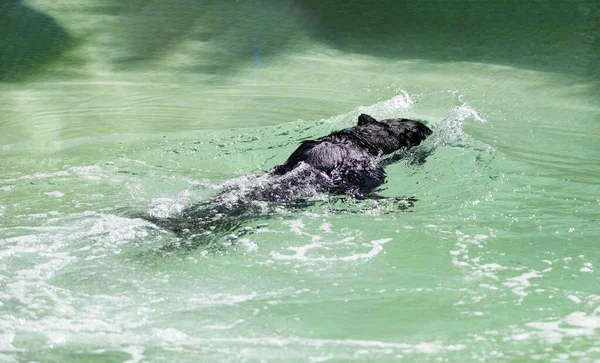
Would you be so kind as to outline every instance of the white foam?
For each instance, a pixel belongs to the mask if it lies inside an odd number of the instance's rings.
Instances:
[[[323,222],[319,227],[321,230],[327,233],[331,233],[332,232],[331,228],[331,224],[327,222]]]
[[[434,148],[440,146],[451,145],[457,143],[468,136],[463,131],[464,121],[471,118],[483,123],[487,123],[487,120],[481,116],[479,114],[475,109],[465,104],[453,108],[449,116],[442,121],[428,142],[432,144]],[[490,145],[485,146],[492,151],[493,149]]]
[[[401,90],[399,94],[395,96],[388,100],[382,101],[370,106],[364,107],[359,107],[358,110],[360,112],[372,114],[387,113],[395,111],[401,111],[406,112],[410,110],[414,107],[415,103],[411,97],[405,91]]]
[[[165,342],[172,343],[184,342],[189,339],[187,334],[175,328],[168,328],[164,329],[152,329],[153,334],[161,340]]]
[[[139,362],[144,361],[145,356],[143,355],[144,349],[143,347],[137,346],[129,346],[131,347],[126,347],[122,349],[125,352],[130,354],[131,355],[131,359],[124,361],[124,363],[135,363]]]
[[[254,242],[247,238],[243,238],[238,241],[239,244],[244,247],[246,251],[250,252],[254,252],[258,250],[258,244]]]
[[[10,332],[3,332],[0,336],[0,351],[6,352],[9,351],[16,351],[20,349],[18,349],[11,344],[13,343],[15,336],[15,334]]]
[[[349,113],[336,116],[330,118],[324,121],[331,123],[336,123],[349,120],[347,119],[355,119],[361,112],[375,116],[383,114],[396,114],[399,112],[408,112],[415,107],[415,102],[409,94],[403,90],[398,90],[399,94],[387,100],[379,102],[369,106],[362,106],[357,108],[356,110]]]
[[[593,264],[590,262],[585,262],[584,265],[585,266],[580,269],[581,272],[592,273],[594,272]]]
[[[61,177],[70,176],[74,175],[86,178],[86,179],[91,176],[95,176],[102,177],[106,176],[103,172],[102,168],[98,165],[92,165],[88,166],[83,166],[71,167],[64,170],[54,172],[44,173],[42,172],[31,175],[23,175],[16,178],[5,179],[1,181],[5,183],[21,181],[26,180],[38,180]]]
[[[187,203],[186,198],[155,198],[151,200],[148,213],[150,216],[158,218],[166,218],[172,215],[174,215],[182,211],[186,207]]]
[[[347,237],[347,238],[334,242],[315,242],[301,246],[295,247],[287,247],[288,250],[294,251],[294,253],[290,255],[272,251],[271,255],[274,259],[281,260],[294,260],[312,262],[337,261],[354,261],[366,259],[367,260],[377,256],[383,249],[383,245],[393,239],[389,238],[374,240],[370,242],[371,248],[368,252],[362,253],[356,253],[346,256],[324,257],[326,256],[311,257],[306,255],[310,250],[317,249],[323,249],[332,244],[348,243],[354,239],[353,237]]]
[[[578,311],[568,314],[565,318],[557,320],[540,322],[531,322],[524,324],[537,330],[511,336],[511,340],[527,340],[535,338],[544,340],[551,344],[556,344],[561,343],[564,337],[579,337],[583,336],[592,337],[596,336],[598,328],[600,330],[600,307],[593,312],[588,314],[582,311]]]
[[[62,344],[66,344],[67,340],[65,333],[56,331],[45,332],[49,342],[53,345]]]
[[[373,340],[343,339],[329,339],[305,338],[292,336],[288,337],[266,337],[244,337],[222,338],[190,338],[184,341],[180,340],[176,341],[181,345],[190,345],[203,346],[217,343],[230,345],[233,344],[242,344],[254,346],[272,346],[276,347],[305,346],[323,349],[323,347],[348,347],[356,349],[363,348],[393,350],[399,350],[405,353],[415,353],[436,354],[442,352],[452,352],[464,350],[466,346],[462,344],[448,345],[444,345],[440,342],[423,342],[414,344]],[[156,328],[156,335],[160,335]]]
[[[186,300],[188,303],[194,305],[206,305],[210,306],[223,305],[233,305],[238,304],[242,302],[250,301],[256,298],[258,296],[255,293],[244,295],[216,294],[208,294],[201,296],[194,296]]]
[[[64,196],[65,194],[59,191],[54,191],[50,192],[44,192],[45,195],[52,196],[59,198]]]
[[[507,280],[502,284],[512,289],[511,290],[520,297],[517,302],[517,306],[521,304],[523,300],[528,294],[525,290],[532,285],[529,279],[543,277],[536,271],[533,270],[528,272],[524,273],[519,276],[505,279]]]
[[[3,362],[7,363],[14,362],[19,362],[16,357],[11,356],[1,353],[0,354],[0,361]]]

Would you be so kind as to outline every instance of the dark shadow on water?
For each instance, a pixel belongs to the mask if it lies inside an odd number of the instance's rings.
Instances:
[[[51,17],[22,3],[18,0],[1,0],[0,5],[0,81],[16,81],[20,80],[35,69],[42,62],[57,54],[61,48],[69,39],[67,32]]]
[[[403,0],[261,0],[248,1],[184,0],[134,0],[126,2],[113,0],[86,0],[79,11],[88,18],[98,20],[80,41],[87,44],[102,41],[103,57],[117,72],[128,69],[161,67],[173,72],[184,72],[227,75],[248,67],[260,68],[263,63],[282,53],[301,52],[315,42],[321,42],[345,52],[402,60],[406,59],[428,61],[439,63],[463,61],[503,65],[525,69],[566,74],[572,79],[597,84],[600,73],[600,4],[595,0],[551,1],[544,0],[462,1],[434,0],[413,1]],[[16,0],[4,0],[0,5],[0,80],[17,79],[34,65],[55,53],[68,38],[67,33],[53,18]],[[69,11],[66,5],[56,11]]]
[[[143,67],[145,63],[157,61],[161,64],[168,63],[168,67],[179,70],[210,74],[228,74],[242,67],[260,67],[264,58],[277,54],[295,45],[296,34],[301,31],[290,0],[257,2],[253,1],[226,2],[213,0],[196,1],[186,0],[172,0],[167,2],[163,1],[134,1],[122,4],[118,22],[115,27],[115,37],[120,39],[111,57],[116,69],[125,69],[139,66]]]
[[[552,1],[543,0],[467,1],[427,0],[423,1],[391,0],[308,0],[221,2],[213,1],[174,0],[169,2],[155,1],[135,1],[122,8],[120,25],[116,30],[126,46],[115,61],[123,67],[131,66],[136,61],[146,61],[179,53],[189,60],[186,67],[193,71],[213,73],[228,73],[240,67],[259,66],[262,60],[294,47],[302,48],[307,45],[297,41],[300,34],[344,51],[394,59],[418,59],[437,62],[477,62],[503,65],[525,69],[566,74],[573,78],[593,83],[598,79],[600,67],[600,15],[598,2],[594,0]]]
[[[570,74],[591,80],[599,75],[600,37],[600,26],[599,3],[593,0],[559,1],[534,0],[528,1],[515,0],[497,1],[458,1],[436,0],[414,1],[382,0],[377,1],[343,0],[320,1],[316,0],[302,0],[302,7],[310,20],[312,35],[341,50],[391,58],[432,60],[437,62],[452,61],[479,62],[511,66],[526,69]]]

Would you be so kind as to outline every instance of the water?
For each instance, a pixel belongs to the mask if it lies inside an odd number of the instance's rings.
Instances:
[[[97,1],[55,2],[12,0],[0,5],[0,80],[0,110],[0,361],[394,361],[599,361],[600,283],[598,276],[600,223],[599,72],[599,9],[595,1],[458,3],[454,2],[351,2],[283,1],[196,2],[187,0],[138,2]],[[255,176],[284,161],[300,141],[353,125],[361,111],[380,117],[413,117],[427,121],[435,133],[419,148],[433,152],[422,166],[402,160],[387,167],[386,200],[362,201],[327,199],[300,209],[284,209],[243,222],[238,228],[215,236],[217,247],[158,254],[162,247],[178,241],[176,236],[130,214],[141,212],[164,217],[215,194],[226,185],[257,182]],[[416,196],[414,206],[406,209],[392,197]]]

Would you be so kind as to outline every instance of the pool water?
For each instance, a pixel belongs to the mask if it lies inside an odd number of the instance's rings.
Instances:
[[[600,10],[595,1],[422,2],[312,1],[96,1],[57,2],[12,0],[0,6],[0,94],[0,360],[65,362],[212,361],[570,361],[593,362],[600,360],[600,144]],[[422,165],[405,158],[386,166],[387,180],[379,192],[386,199],[358,200],[323,197],[301,208],[285,208],[247,218],[231,229],[213,231],[210,244],[164,253],[164,247],[183,242],[173,233],[136,216],[172,216],[185,207],[210,198],[230,185],[251,185],[273,166],[283,163],[299,142],[354,125],[360,112],[380,118],[403,117],[424,120],[435,133],[414,151],[431,152]],[[400,197],[417,198],[408,209]]]

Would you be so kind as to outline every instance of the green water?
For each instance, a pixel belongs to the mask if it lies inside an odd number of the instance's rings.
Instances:
[[[57,362],[220,361],[493,361],[594,362],[600,360],[600,145],[600,11],[596,1],[378,1],[136,1],[84,0],[64,2],[10,0],[0,4],[0,222],[0,360]],[[387,167],[387,182],[380,194],[387,197],[414,196],[419,200],[407,211],[389,200],[344,202],[328,199],[302,209],[288,210],[250,220],[230,235],[215,236],[220,247],[169,254],[153,253],[178,237],[141,219],[127,217],[131,210],[165,217],[216,193],[225,185],[246,185],[272,166],[282,163],[300,141],[353,125],[361,111],[380,117],[411,117],[425,120],[435,132],[420,148],[433,151],[423,166],[400,161]]]

